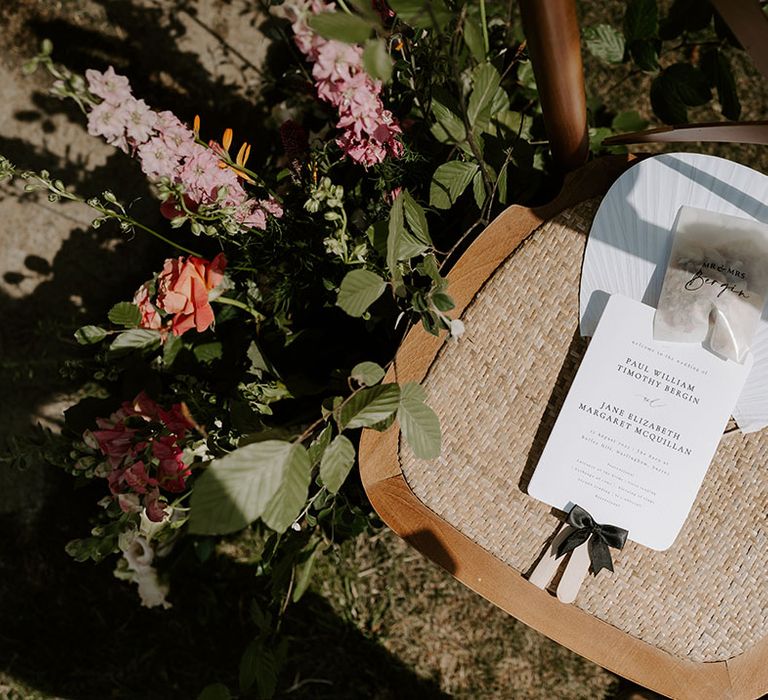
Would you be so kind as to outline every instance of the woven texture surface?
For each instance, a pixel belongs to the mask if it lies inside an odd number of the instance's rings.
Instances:
[[[430,462],[416,459],[405,444],[401,444],[401,467],[409,486],[424,504],[479,545],[521,573],[529,571],[558,524],[549,507],[523,493],[587,346],[578,335],[578,287],[586,234],[600,200],[586,201],[541,226],[490,278],[462,316],[468,330],[462,341],[445,343],[424,381],[429,403],[440,417],[444,442],[441,458]],[[616,573],[587,578],[574,605],[627,633],[669,653],[695,661],[717,661],[736,656],[768,635],[768,536],[765,511],[768,500],[768,430],[746,436],[737,431],[724,437],[690,514],[674,545],[665,552],[656,552],[631,542],[615,557]]]

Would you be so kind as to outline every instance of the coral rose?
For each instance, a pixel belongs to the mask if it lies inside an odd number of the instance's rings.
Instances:
[[[173,315],[172,326],[173,333],[178,336],[193,328],[200,332],[205,330],[214,322],[214,314],[209,302],[209,293],[222,283],[227,262],[224,254],[220,253],[211,262],[192,256],[187,258],[167,259],[158,278],[158,288],[157,307]]]

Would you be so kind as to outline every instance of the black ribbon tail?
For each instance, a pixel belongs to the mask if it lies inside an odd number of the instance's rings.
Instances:
[[[588,545],[588,550],[592,568],[594,575],[597,575],[602,569],[606,569],[612,572],[614,571],[609,547],[604,540],[595,534],[590,539]]]

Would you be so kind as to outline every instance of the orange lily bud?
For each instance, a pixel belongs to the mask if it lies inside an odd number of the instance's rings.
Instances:
[[[245,162],[244,157],[245,151],[246,153],[247,143],[244,142],[241,146],[239,150],[236,158],[236,162],[238,166],[243,166]]]
[[[233,131],[231,128],[227,128],[224,132],[222,140],[223,149],[228,152],[232,142],[233,136]]]
[[[195,115],[193,123],[193,128],[194,134],[196,138],[199,137],[200,125],[200,119],[199,115]]]

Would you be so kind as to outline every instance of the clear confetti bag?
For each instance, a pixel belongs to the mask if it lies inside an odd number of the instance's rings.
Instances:
[[[768,290],[768,225],[751,220],[682,206],[676,219],[675,236],[654,321],[654,337],[659,340],[683,342],[700,342],[714,353],[740,363],[744,361],[762,312]]]

